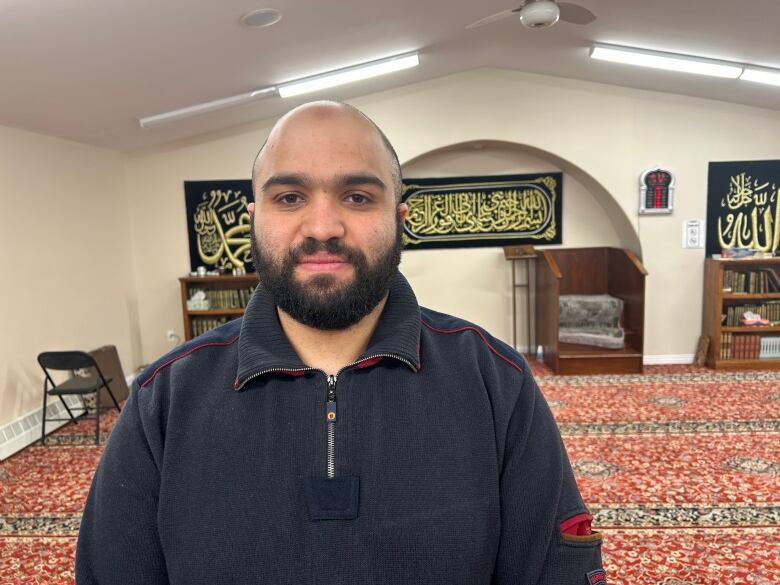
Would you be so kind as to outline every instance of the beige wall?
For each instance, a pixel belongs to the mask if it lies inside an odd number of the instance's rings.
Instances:
[[[225,138],[129,159],[127,163],[127,189],[135,231],[133,237],[136,283],[139,294],[139,321],[142,334],[143,361],[149,363],[173,347],[166,337],[166,332],[173,328],[183,340],[183,325],[181,301],[178,278],[189,273],[189,253],[183,181],[191,180],[249,178],[252,164],[258,148],[270,130],[270,126],[261,126],[257,129]]]
[[[650,273],[647,283],[646,350],[647,355],[692,355],[700,329],[703,250],[681,249],[681,226],[684,219],[705,218],[707,162],[715,160],[777,159],[780,155],[780,113],[712,101],[485,68],[365,97],[354,101],[384,129],[397,148],[407,176],[435,176],[562,170],[564,174],[564,246],[619,245],[638,251]],[[0,295],[4,332],[0,340],[0,425],[39,408],[41,379],[34,356],[44,349],[71,347],[87,349],[110,343],[117,345],[126,372],[154,359],[172,347],[164,335],[168,328],[183,332],[177,279],[189,269],[183,190],[183,180],[248,177],[253,156],[274,122],[267,120],[133,157],[0,126],[0,244],[7,255]],[[509,268],[498,249],[483,249],[407,252],[401,266],[424,305],[466,317],[511,342]],[[637,175],[650,165],[666,165],[677,174],[676,212],[671,216],[637,217]]]
[[[511,300],[511,270],[500,247],[409,251],[403,256],[402,271],[414,283],[420,304],[476,322],[507,342],[512,342]],[[455,146],[428,153],[404,165],[403,173],[406,178],[509,174],[566,171],[547,154],[510,143],[480,141]],[[561,224],[563,228],[563,247],[608,246],[636,249],[639,245],[630,222],[615,209],[613,200],[604,195],[600,198],[583,185],[575,168],[564,174],[563,189],[565,194]],[[517,296],[518,309],[517,346],[528,347],[524,309],[526,305],[525,291],[519,288]],[[525,282],[527,278],[522,265],[516,267],[517,282]],[[575,229],[580,224],[591,226],[589,231]],[[446,273],[446,287],[439,284]]]
[[[436,174],[562,169],[565,173],[564,214],[564,244],[570,246],[607,244],[622,245],[640,253],[648,270],[645,345],[647,355],[693,355],[701,325],[701,290],[703,250],[681,249],[681,226],[684,219],[705,218],[707,161],[778,158],[780,154],[780,113],[718,102],[485,68],[365,97],[354,101],[385,130],[409,173]],[[273,121],[266,121],[128,160],[128,192],[133,223],[143,356],[149,362],[171,347],[164,337],[167,328],[182,330],[177,278],[188,270],[183,180],[248,177],[252,158]],[[496,248],[464,251],[410,252],[401,264],[423,304],[458,314],[485,326],[510,342],[508,267]],[[670,216],[637,218],[638,177],[642,170],[661,163],[676,172],[678,185],[675,213]],[[482,153],[469,150],[469,144],[501,142]]]
[[[0,426],[42,407],[42,376],[35,358],[39,352],[51,349],[93,349],[105,344],[116,344],[125,369],[131,371],[140,359],[140,338],[138,333],[131,256],[131,234],[124,183],[124,156],[110,151],[0,126],[0,248],[3,252],[0,304],[3,313],[0,340]]]

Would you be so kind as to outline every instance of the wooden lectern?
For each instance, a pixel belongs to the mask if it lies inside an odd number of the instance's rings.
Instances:
[[[513,346],[517,350],[517,300],[516,298],[518,289],[525,289],[526,293],[526,305],[525,318],[527,330],[527,342],[528,344],[527,353],[532,354],[534,351],[534,346],[531,335],[531,303],[530,299],[531,291],[531,263],[535,261],[537,256],[533,246],[529,245],[521,245],[517,246],[507,246],[503,248],[505,259],[511,262],[512,270],[512,322]],[[520,283],[517,282],[516,266],[518,262],[524,264],[524,282]]]

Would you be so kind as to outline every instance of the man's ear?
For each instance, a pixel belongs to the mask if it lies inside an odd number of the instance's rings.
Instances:
[[[405,222],[408,212],[408,207],[406,203],[400,203],[398,206],[398,212],[400,219],[401,223]]]
[[[247,205],[247,211],[251,214],[253,214],[255,209],[255,203],[253,202],[249,202]]]

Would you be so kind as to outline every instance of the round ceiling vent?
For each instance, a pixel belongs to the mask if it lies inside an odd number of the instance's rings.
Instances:
[[[279,10],[271,8],[264,8],[262,9],[254,10],[243,15],[240,20],[241,24],[248,27],[257,28],[272,26],[281,20],[282,16],[281,12]]]

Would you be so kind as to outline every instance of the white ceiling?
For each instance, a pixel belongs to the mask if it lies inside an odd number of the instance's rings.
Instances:
[[[704,97],[780,110],[780,87],[650,70],[589,60],[587,51],[593,41],[636,46],[780,68],[780,0],[577,0],[598,16],[594,23],[582,27],[563,22],[544,30],[527,30],[513,17],[471,31],[463,28],[479,18],[518,5],[520,0],[328,0],[0,0],[0,124],[129,152],[276,115],[303,101],[323,96],[313,95],[292,100],[273,98],[144,130],[137,125],[139,118],[245,92],[356,63],[414,50],[421,52],[420,67],[328,92],[329,98],[346,99],[478,67],[489,66]],[[284,13],[281,22],[267,29],[247,29],[238,25],[241,14],[268,6]]]

